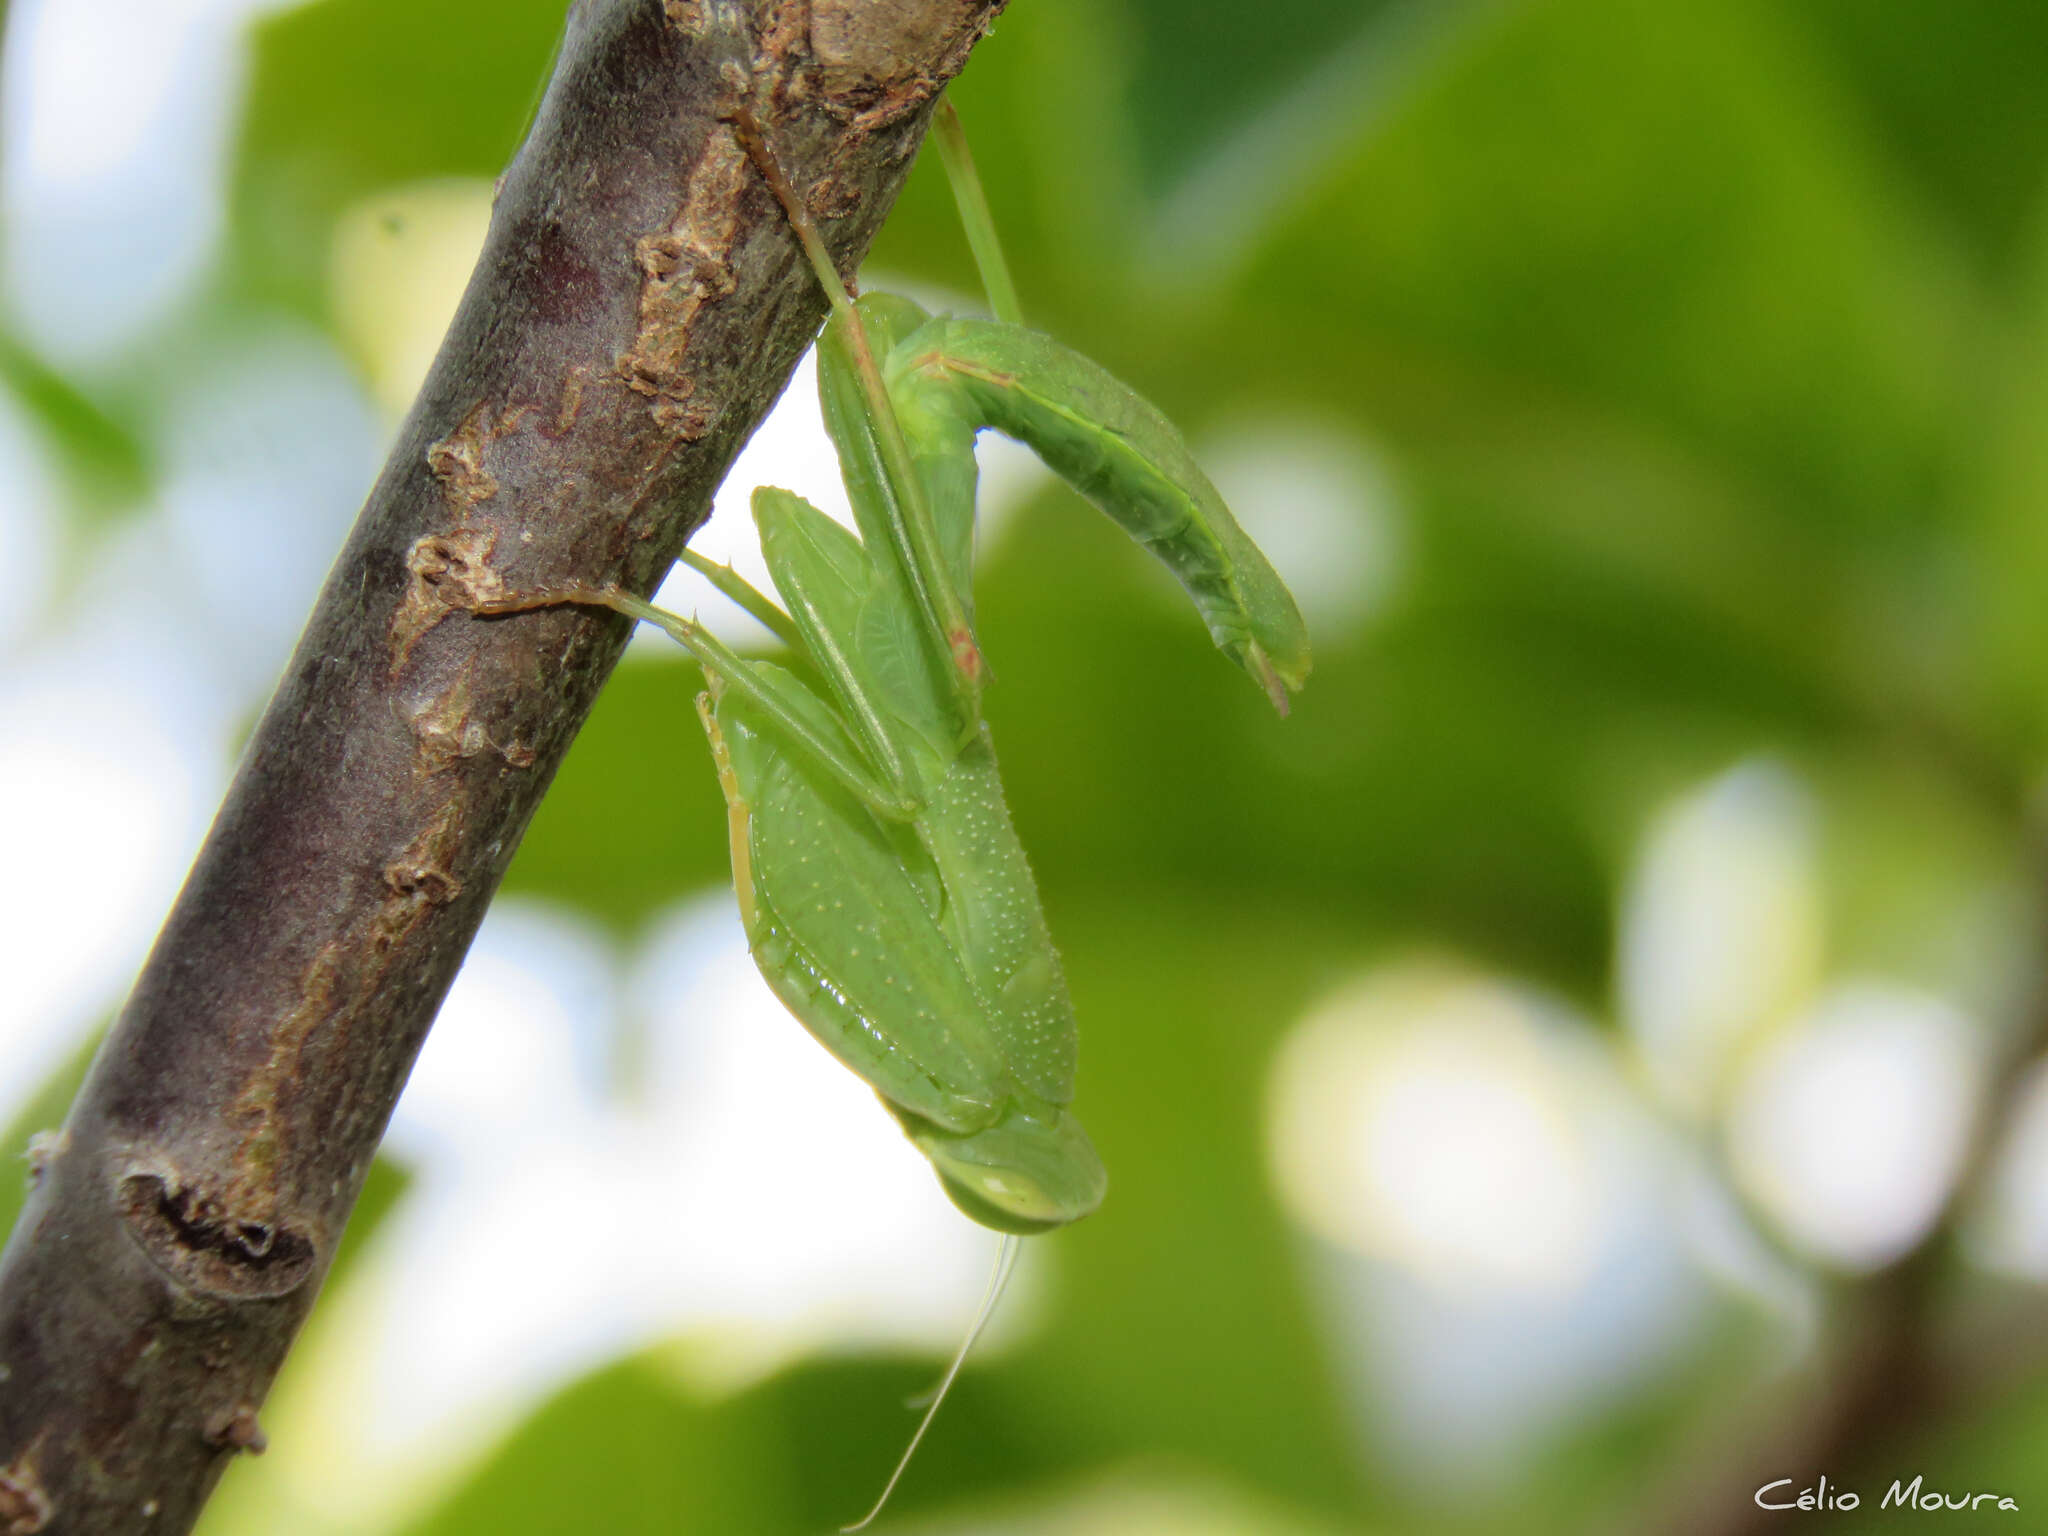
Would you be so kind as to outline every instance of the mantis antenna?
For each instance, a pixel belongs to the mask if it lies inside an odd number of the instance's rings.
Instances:
[[[842,1536],[850,1536],[867,1528],[881,1513],[930,1426],[972,1348],[991,1317],[1008,1283],[1022,1240],[1017,1234],[1004,1234],[986,1291],[968,1331],[936,1389],[921,1421],[875,1504],[860,1521],[841,1528]]]

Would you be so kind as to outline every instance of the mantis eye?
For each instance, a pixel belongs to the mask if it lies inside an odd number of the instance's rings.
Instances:
[[[1047,1192],[1004,1175],[982,1172],[959,1179],[941,1164],[939,1170],[941,1185],[955,1205],[974,1222],[998,1231],[1020,1235],[1031,1235],[1047,1231],[1074,1219],[1061,1213],[1059,1202]]]
[[[1057,1106],[1034,1101],[1028,1107],[1013,1100],[995,1125],[965,1135],[942,1131],[926,1122],[905,1120],[906,1132],[934,1166],[949,1197],[970,1219],[999,1231],[1028,1235],[1078,1220],[1099,1205],[1106,1188],[1106,1174],[1088,1138],[1075,1119]]]

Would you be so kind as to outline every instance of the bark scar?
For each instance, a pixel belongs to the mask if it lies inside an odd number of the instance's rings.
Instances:
[[[33,1459],[36,1446],[32,1446],[0,1471],[0,1536],[32,1536],[45,1528],[54,1512],[54,1506],[41,1484]]]
[[[474,661],[465,662],[445,692],[415,705],[409,713],[409,722],[417,744],[419,769],[426,774],[445,772],[463,760],[489,753],[496,753],[512,768],[529,768],[538,760],[535,748],[515,738],[503,744],[493,738],[484,723],[476,718],[472,681]]]
[[[304,1233],[266,1211],[259,1213],[234,1194],[211,1194],[187,1183],[167,1158],[136,1158],[118,1186],[119,1204],[129,1232],[157,1264],[181,1282],[205,1295],[241,1298],[281,1296],[297,1288],[311,1274],[316,1247]]]
[[[459,842],[460,822],[459,802],[450,801],[437,819],[418,835],[399,858],[386,865],[383,877],[388,896],[379,915],[373,945],[381,951],[396,945],[431,908],[452,902],[462,892],[463,884],[450,867]]]
[[[483,455],[494,435],[489,424],[489,401],[478,401],[453,431],[430,445],[425,454],[429,469],[441,485],[445,499],[455,512],[458,522],[465,521],[476,505],[498,494],[498,481],[484,466]]]
[[[716,421],[715,407],[693,400],[695,381],[684,365],[698,312],[734,292],[735,278],[727,257],[738,228],[740,199],[749,181],[750,162],[732,134],[722,127],[713,129],[693,170],[684,204],[667,227],[638,240],[634,254],[642,275],[636,334],[631,347],[618,358],[618,373],[627,388],[649,398],[656,420],[688,441],[702,437]]]
[[[502,578],[489,562],[497,539],[495,528],[471,525],[443,534],[424,535],[411,546],[405,562],[411,579],[390,627],[391,676],[402,671],[419,639],[453,611],[473,611],[505,593]]]
[[[318,1245],[286,1215],[294,1199],[284,1103],[306,1087],[314,1038],[346,1033],[364,999],[375,995],[392,955],[431,912],[457,899],[465,886],[453,869],[462,845],[465,799],[454,794],[381,872],[382,895],[363,926],[322,946],[306,969],[297,1004],[269,1033],[267,1054],[247,1079],[226,1118],[243,1129],[223,1188],[208,1191],[193,1186],[163,1154],[132,1164],[123,1182],[123,1200],[131,1229],[164,1267],[198,1289],[215,1294],[276,1295],[295,1288],[313,1271]]]

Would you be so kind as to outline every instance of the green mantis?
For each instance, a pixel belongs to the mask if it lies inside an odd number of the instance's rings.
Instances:
[[[543,600],[596,602],[662,627],[703,661],[709,686],[697,702],[727,804],[734,885],[753,956],[773,991],[824,1047],[870,1084],[967,1216],[1013,1238],[1084,1218],[1103,1199],[1107,1175],[1073,1111],[1077,1031],[1066,983],[1002,790],[980,700],[984,671],[971,624],[977,432],[990,427],[1020,440],[1168,566],[1188,590],[1218,645],[1254,678],[1281,711],[1310,670],[1305,628],[1283,583],[1238,526],[1165,417],[1093,363],[1018,322],[1011,288],[951,108],[942,103],[937,132],[999,320],[932,316],[905,298],[873,293],[854,301],[749,118],[737,130],[785,207],[833,307],[819,342],[819,393],[856,517],[857,536],[787,490],[757,489],[751,504],[780,605],[724,569],[684,556],[785,641],[795,666],[742,659],[694,623],[619,591],[554,591]]]

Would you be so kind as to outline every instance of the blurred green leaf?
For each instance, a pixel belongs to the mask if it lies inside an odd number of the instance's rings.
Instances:
[[[87,511],[98,512],[127,508],[146,492],[153,472],[147,448],[132,429],[70,379],[39,357],[11,330],[0,325],[0,378],[43,431],[57,452],[78,503]]]
[[[256,29],[253,69],[234,179],[233,214],[243,298],[259,295],[317,316],[323,309],[331,225],[343,208],[379,187],[440,176],[495,177],[506,167],[540,93],[565,14],[564,0],[321,0],[263,21]]]
[[[1130,0],[1132,45],[1131,112],[1139,158],[1148,186],[1157,187],[1183,173],[1302,85],[1320,62],[1341,51],[1354,36],[1399,11],[1403,0],[1276,0],[1256,6],[1211,7],[1196,17],[1174,0]]]
[[[1807,27],[1860,101],[1859,127],[1905,170],[1920,208],[1932,211],[1990,277],[2005,279],[2026,259],[2048,179],[2048,101],[2038,87],[2048,64],[2048,11],[2031,0],[1972,0],[1936,5],[1917,0],[1799,0],[1785,9]]]
[[[2041,425],[2048,415],[2048,216],[2039,222],[2015,283],[2016,301],[2007,345],[1987,370],[1990,400],[1975,428],[1979,454],[1965,487],[1963,528],[1967,541],[1949,575],[1957,612],[1957,685],[1999,744],[2030,767],[2048,744],[2048,687],[2043,687],[2043,659],[2048,652],[2048,517],[2048,442]]]
[[[805,1529],[792,1516],[791,1470],[770,1425],[758,1411],[720,1412],[695,1401],[650,1361],[635,1359],[614,1364],[569,1388],[530,1418],[472,1478],[430,1515],[406,1528],[410,1536],[493,1536],[516,1531],[601,1531],[620,1536],[636,1533],[757,1532],[762,1536]]]
[[[1962,368],[1971,297],[1941,241],[1908,219],[1827,81],[1767,13],[1736,5],[1676,9],[1629,0],[1579,0],[1511,9],[1364,142],[1333,153],[1316,197],[1264,242],[1238,288],[1246,323],[1263,326],[1274,352],[1313,367],[1314,386],[1344,401],[1356,389],[1353,355],[1328,337],[1361,333],[1487,365],[1538,390],[1596,398],[1696,444],[1771,491],[1777,516],[1823,520],[1844,534],[1904,526],[1922,517],[1938,475]]]
[[[1760,750],[1797,763],[1823,805],[1837,959],[1933,987],[1956,975],[1965,907],[2015,890],[2023,796],[2048,741],[2043,332],[2048,322],[2048,18],[2024,1],[1665,5],[1645,0],[1539,0],[1435,7],[1284,0],[1262,7],[1036,0],[1005,13],[956,89],[1030,315],[1158,399],[1196,438],[1246,422],[1311,420],[1387,464],[1401,557],[1391,589],[1342,636],[1319,635],[1316,677],[1279,723],[1136,550],[1062,491],[1022,511],[982,575],[977,620],[997,677],[987,710],[1083,1020],[1081,1102],[1114,1181],[1103,1214],[1044,1243],[1052,1279],[1042,1331],[1012,1356],[975,1362],[903,1491],[902,1518],[966,1530],[1027,1520],[1132,1465],[1169,1467],[1308,1523],[1439,1531],[1613,1529],[1755,1381],[1756,1340],[1709,1330],[1651,1387],[1567,1427],[1499,1498],[1445,1509],[1389,1477],[1344,1391],[1346,1372],[1265,1175],[1263,1083],[1275,1045],[1306,1007],[1367,965],[1420,944],[1564,990],[1597,1012],[1610,989],[1614,915],[1647,818],[1673,794]],[[897,1405],[932,1363],[814,1359],[723,1399],[686,1388],[663,1353],[602,1368],[545,1405],[415,1530],[823,1530],[865,1507],[911,1427]],[[327,0],[263,24],[234,200],[239,290],[321,315],[333,218],[370,191],[431,176],[494,176],[511,152],[561,17],[560,2]],[[508,889],[575,905],[630,933],[672,901],[726,880],[725,815],[690,703],[695,669],[655,662],[620,669],[533,822]],[[875,250],[873,271],[972,294],[974,275],[937,167],[920,165]],[[2025,1487],[2038,1406],[2024,1384],[1925,1464],[1980,1486]],[[1248,125],[1291,121],[1305,80],[1343,110],[1213,206],[1185,201]],[[1177,249],[1171,219],[1206,221],[1203,251]]]
[[[725,809],[692,700],[702,687],[702,673],[678,655],[677,661],[636,661],[616,669],[529,828],[505,882],[506,893],[535,894],[571,903],[629,932],[662,906],[729,879]]]

